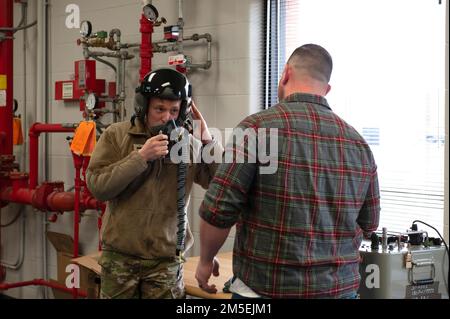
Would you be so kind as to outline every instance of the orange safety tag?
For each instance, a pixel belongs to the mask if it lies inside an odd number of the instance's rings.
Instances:
[[[96,143],[96,126],[95,122],[91,121],[83,121],[77,128],[73,139],[71,145],[71,149],[74,153],[78,155],[89,156],[91,155],[95,147]]]
[[[14,117],[13,120],[13,145],[22,145],[23,143],[23,135],[22,131],[21,118],[17,117]]]

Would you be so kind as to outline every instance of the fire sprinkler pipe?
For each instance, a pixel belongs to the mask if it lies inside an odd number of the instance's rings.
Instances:
[[[34,279],[34,280],[15,283],[9,284],[0,284],[0,291],[3,290],[28,286],[41,286],[53,288],[70,293],[74,293],[74,289],[75,290],[79,290],[75,288],[72,289],[68,288],[63,285],[41,279]],[[82,297],[87,297],[87,293],[80,291],[78,291],[77,294]]]
[[[141,82],[147,73],[151,72],[151,61],[153,56],[152,43],[152,36],[154,23],[149,21],[142,13],[140,21],[141,42],[140,53],[141,62],[140,69],[140,77],[139,81]]]
[[[191,36],[184,37],[184,30],[183,7],[183,0],[178,0],[178,19],[177,24],[179,28],[178,38],[176,42],[169,42],[166,40],[155,41],[152,48],[153,52],[167,53],[168,52],[176,52],[182,55],[184,50],[183,41],[198,41],[201,39],[205,39],[207,42],[207,58],[206,62],[202,63],[193,63],[188,58],[184,65],[185,66],[177,66],[177,70],[185,74],[188,70],[201,68],[206,70],[210,68],[212,64],[211,55],[212,46],[211,45],[212,41],[212,37],[209,33],[201,34],[200,35],[196,33]]]
[[[13,31],[4,31],[6,38],[0,41],[0,82],[5,81],[6,88],[0,87],[0,155],[13,155],[13,123],[13,43]],[[5,28],[13,28],[13,0],[0,0],[0,27]],[[6,105],[3,105],[2,99],[6,99]]]
[[[179,54],[183,53],[183,45],[184,27],[184,23],[182,9],[183,5],[183,1],[182,0],[178,0],[178,7],[179,15],[178,19],[177,24],[179,27],[179,36],[177,42],[178,52]]]
[[[74,211],[75,203],[75,194],[71,192],[66,192],[57,190],[51,191],[53,187],[46,182],[35,189],[29,189],[28,187],[24,187],[16,189],[13,187],[5,187],[0,190],[0,201],[10,203],[16,203],[30,205],[39,210],[59,212],[70,211]],[[79,208],[81,212],[87,209],[99,210],[103,209],[104,203],[97,201],[94,197],[89,197],[79,202]]]
[[[3,31],[4,38],[0,42],[0,115],[0,156],[12,156],[13,152],[13,31]],[[0,0],[0,27],[7,28],[13,28],[13,0]],[[0,282],[4,279],[6,272],[0,263]],[[0,228],[0,244],[1,242],[1,226]],[[3,186],[0,180],[0,188]],[[1,258],[1,246],[0,248],[0,260]],[[4,86],[6,83],[6,89]]]
[[[11,173],[10,177],[12,186],[0,188],[0,201],[27,204],[44,211],[73,211],[75,206],[75,194],[71,192],[64,192],[61,188],[63,183],[44,183],[38,186],[37,184],[38,178],[38,159],[39,137],[41,133],[56,132],[73,132],[78,124],[50,124],[34,123],[29,131],[30,143],[30,167],[29,184],[27,183],[28,175],[21,173]],[[92,209],[99,210],[104,208],[105,204],[96,200],[90,193],[82,197],[78,202],[82,204],[79,207],[80,211],[87,209]],[[82,166],[82,161],[80,165],[80,169]]]
[[[77,126],[77,124],[49,124],[35,123],[30,127],[29,133],[30,167],[29,169],[30,179],[29,188],[34,189],[37,187],[38,181],[39,141],[39,137],[41,133],[56,133],[73,132]]]
[[[27,187],[19,187],[26,185],[25,176],[18,176],[12,187],[2,188],[0,194],[0,201],[11,202],[17,202],[26,204],[30,204],[34,207],[42,209],[43,207],[53,211],[75,211],[74,218],[74,236],[75,240],[74,245],[74,257],[78,256],[79,227],[78,223],[80,215],[79,213],[81,209],[88,209],[105,210],[105,204],[98,201],[94,198],[90,196],[85,196],[81,206],[79,200],[80,196],[80,190],[77,186],[78,195],[67,192],[54,191],[45,197],[46,182],[35,189],[31,189]],[[33,285],[56,288],[73,294],[73,298],[82,297],[86,297],[86,294],[76,289],[69,289],[63,286],[52,283],[42,279],[37,279],[32,281],[21,282],[10,284],[0,284],[0,291],[15,288]],[[78,176],[79,178],[79,169],[82,165],[78,165]],[[79,186],[79,181],[75,183]]]
[[[74,210],[74,248],[73,257],[78,257],[79,225],[80,211],[86,209],[105,210],[105,204],[96,200],[90,193],[83,194],[83,199],[80,204],[80,196],[82,181],[80,177],[80,169],[85,167],[83,164],[83,159],[87,160],[81,156],[74,156],[74,163],[76,168],[75,193],[63,192],[59,190],[49,192],[58,186],[58,183],[45,183],[34,189],[30,189],[27,184],[27,175],[22,173],[11,173],[12,186],[0,189],[0,201],[7,202],[15,202],[34,205],[32,206],[42,210],[61,211],[70,211]],[[77,289],[69,289],[63,286],[54,284],[42,279],[38,279],[32,281],[9,284],[0,284],[0,291],[4,290],[32,285],[37,285],[45,287],[51,287],[68,292],[72,293],[74,298],[80,297],[86,297],[86,295]]]

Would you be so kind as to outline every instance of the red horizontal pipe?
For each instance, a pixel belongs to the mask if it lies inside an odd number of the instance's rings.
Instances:
[[[73,211],[75,199],[74,198],[74,193],[68,192],[52,192],[47,198],[47,204],[51,211]]]
[[[57,289],[69,293],[73,293],[74,289],[75,288],[68,288],[63,285],[52,282],[46,281],[42,279],[33,279],[35,280],[13,283],[8,284],[6,283],[0,284],[0,291],[3,290],[28,286],[44,286]],[[87,297],[86,293],[77,289],[78,290],[77,295],[83,297]]]
[[[36,190],[32,190],[27,188],[20,188],[15,191],[14,192],[12,187],[6,187],[1,189],[0,190],[0,201],[7,202],[11,202],[23,204],[31,205],[33,201],[33,196]]]
[[[38,201],[41,200],[35,197],[36,189],[20,188],[15,191],[14,192],[12,187],[6,187],[0,190],[0,201],[7,202],[31,205],[36,208],[40,209],[45,206],[50,211],[62,212],[65,211],[74,211],[75,205],[75,196],[73,192],[53,192],[43,199],[43,203]],[[99,201],[92,197],[90,197],[80,203],[81,212],[87,209],[92,209],[99,210],[105,207],[105,203]]]
[[[91,196],[85,200],[82,201],[83,205],[85,208],[86,209],[92,209],[104,211],[106,210],[106,204],[103,202],[98,200]]]
[[[75,128],[72,124],[69,124],[73,126],[64,126],[63,124],[57,123],[49,124],[51,123],[39,123],[36,122],[30,127],[29,132],[30,136],[32,134],[37,136],[41,133],[51,133],[74,132]]]
[[[55,133],[74,132],[75,127],[68,127],[61,124],[52,124],[34,123],[29,130],[29,138],[30,144],[29,148],[30,152],[30,170],[29,175],[30,179],[29,186],[32,190],[37,187],[38,179],[39,143],[38,139],[41,133],[51,132]]]

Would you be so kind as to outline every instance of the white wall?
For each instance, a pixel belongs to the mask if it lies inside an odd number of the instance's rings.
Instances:
[[[258,104],[260,91],[259,80],[261,57],[259,49],[261,42],[260,33],[262,6],[260,0],[185,0],[183,8],[185,23],[185,37],[195,33],[210,33],[213,39],[212,54],[212,67],[208,70],[197,70],[188,75],[193,86],[195,101],[210,126],[221,129],[232,128],[243,118],[262,107]],[[79,122],[82,118],[78,103],[54,101],[54,81],[74,79],[74,61],[83,59],[81,48],[76,45],[80,30],[65,28],[66,13],[65,9],[68,4],[75,3],[80,7],[81,20],[91,20],[94,31],[118,28],[122,31],[122,42],[134,43],[140,42],[139,23],[141,8],[139,0],[76,0],[51,0],[49,10],[49,62],[49,123]],[[7,283],[43,277],[42,234],[42,213],[26,208],[26,248],[24,266],[18,271],[7,270]],[[65,134],[52,134],[49,138],[49,181],[64,181],[66,189],[74,185],[74,169]],[[35,122],[36,76],[36,27],[28,31],[27,70],[27,105],[28,123]],[[82,219],[80,226],[81,253],[88,253],[96,250],[98,237],[97,222],[97,211],[87,211]],[[17,222],[3,231],[2,239],[4,259],[13,263],[17,255],[21,222]],[[200,187],[194,187],[189,209],[189,219],[197,243],[190,252],[191,256],[199,254],[199,226],[198,208],[205,192]],[[23,93],[22,32],[18,32],[14,45],[15,60],[14,65],[15,95],[22,107]],[[139,53],[135,52],[136,58],[127,63],[126,85],[127,101],[127,120],[132,114],[132,101],[134,90],[138,83],[140,62]],[[169,25],[176,23],[178,16],[178,0],[159,0],[152,3],[167,20]],[[50,230],[73,235],[73,213],[67,212],[58,216],[58,222],[47,225]],[[19,298],[42,298],[42,288],[26,287],[8,290],[5,294]],[[193,56],[193,63],[205,62],[206,57],[206,46],[192,46],[186,42],[186,53]],[[48,269],[50,278],[56,278],[56,252],[48,242]],[[114,81],[112,70],[97,62],[97,78],[104,78],[107,82]],[[166,65],[168,54],[154,54],[153,68]],[[18,206],[2,209],[2,222],[13,218]],[[33,20],[37,11],[35,2],[30,0],[29,21]],[[154,40],[163,39],[163,27],[155,29]],[[230,236],[223,249],[231,251],[234,238]],[[15,23],[20,19],[20,7],[15,5]],[[19,157],[24,147],[17,147],[16,153]]]

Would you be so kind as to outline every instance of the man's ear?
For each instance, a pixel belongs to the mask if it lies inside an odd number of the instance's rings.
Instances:
[[[288,82],[291,76],[291,72],[290,68],[288,64],[286,64],[284,68],[283,72],[281,76],[281,82],[284,86]]]
[[[331,88],[331,87],[328,83],[327,86],[325,94],[326,95],[330,92]]]

